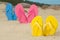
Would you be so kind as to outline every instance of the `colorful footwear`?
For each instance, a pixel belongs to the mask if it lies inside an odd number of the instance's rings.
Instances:
[[[43,27],[43,31],[45,36],[52,35],[54,35],[58,26],[58,23],[55,17],[53,16],[48,16],[46,19],[46,23]]]
[[[15,13],[14,13],[12,4],[8,3],[7,2],[6,9],[6,15],[9,21],[10,20],[16,20],[17,19]]]
[[[27,23],[27,18],[26,18],[23,6],[21,4],[17,4],[15,8],[15,12],[18,20],[19,20],[20,23]]]
[[[38,15],[38,10],[37,6],[33,4],[33,6],[32,4],[28,12],[28,19],[27,17],[29,24],[32,20],[32,19]]]
[[[43,34],[43,22],[41,21],[43,21],[41,16],[37,16],[32,20],[31,24],[32,28],[32,35],[35,36],[42,36]]]
[[[36,5],[32,5],[29,10],[28,13],[28,15],[26,15],[23,7],[21,4],[17,4],[15,8],[15,12],[20,23],[26,23],[31,22],[34,17],[39,13],[37,12],[38,10]]]

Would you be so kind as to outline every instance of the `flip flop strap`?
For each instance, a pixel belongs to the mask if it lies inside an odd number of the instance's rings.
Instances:
[[[49,22],[47,23],[43,26],[43,31],[45,29],[46,25],[49,25],[50,28],[53,29],[52,24]]]
[[[38,22],[35,22],[33,26],[34,26],[36,23],[41,30],[41,24],[40,26]]]

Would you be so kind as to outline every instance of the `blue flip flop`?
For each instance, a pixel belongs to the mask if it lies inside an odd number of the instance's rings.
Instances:
[[[17,18],[14,11],[13,12],[13,7],[11,3],[7,3],[6,6],[6,15],[9,21],[10,20],[16,20]]]

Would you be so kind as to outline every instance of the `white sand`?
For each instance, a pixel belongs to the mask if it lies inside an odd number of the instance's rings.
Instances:
[[[45,20],[47,16],[52,15],[56,17],[59,23],[59,24],[56,34],[53,36],[44,36],[36,37],[32,37],[31,32],[31,28],[30,24],[21,24],[17,21],[8,21],[6,16],[5,13],[5,5],[4,4],[0,4],[0,40],[59,40],[60,38],[60,10],[46,9],[46,10],[39,8],[39,15],[42,16],[43,20]]]

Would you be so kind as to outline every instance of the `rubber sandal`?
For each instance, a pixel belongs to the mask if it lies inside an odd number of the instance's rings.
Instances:
[[[38,14],[38,7],[34,4],[32,5],[31,5],[29,10],[28,13],[28,22],[30,23],[34,17],[36,17]]]
[[[43,34],[43,29],[42,31],[43,27],[43,22],[41,21],[43,21],[41,16],[37,16],[32,20],[31,24],[32,28],[31,26],[32,30],[32,36],[42,36]]]
[[[17,18],[13,10],[13,7],[11,3],[7,3],[6,6],[6,15],[9,21],[10,20],[16,20]]]
[[[15,12],[17,16],[17,20],[18,19],[20,23],[27,23],[27,17],[25,15],[24,9],[22,5],[21,4],[17,4],[15,7]]]
[[[46,19],[46,23],[43,28],[44,32],[45,37],[46,36],[50,35],[54,35],[56,32],[58,26],[58,22],[56,18],[53,16],[48,16]]]

